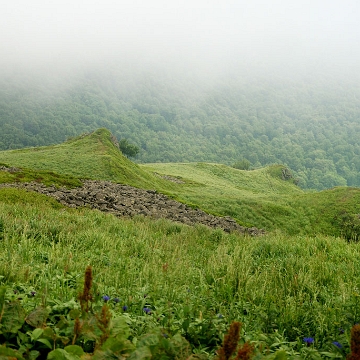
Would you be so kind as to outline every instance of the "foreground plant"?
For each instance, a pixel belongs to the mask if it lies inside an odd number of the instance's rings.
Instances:
[[[358,324],[357,324],[353,326],[351,330],[351,345],[350,343],[351,349],[351,353],[348,355],[347,360],[360,360],[360,325]]]
[[[147,334],[134,343],[129,340],[130,334],[130,328],[124,317],[114,315],[106,302],[99,308],[92,293],[93,278],[91,266],[86,267],[83,291],[78,296],[79,305],[61,315],[52,314],[51,310],[41,306],[32,311],[27,315],[19,300],[6,300],[6,287],[0,287],[0,344],[0,359],[25,359],[34,360],[40,357],[50,359],[67,359],[76,360],[86,355],[86,358],[101,359],[105,357],[137,359],[141,358],[186,359],[191,355],[191,346],[179,333],[172,337],[168,335],[164,336],[160,329]]]
[[[180,319],[180,329],[177,325],[178,320],[172,317],[176,308],[169,304],[167,309],[153,303],[152,295],[141,293],[141,302],[129,304],[129,314],[127,305],[121,306],[121,299],[107,295],[101,296],[94,288],[93,274],[91,266],[86,267],[83,289],[77,297],[77,301],[73,300],[59,306],[59,302],[42,298],[42,305],[36,306],[40,299],[36,292],[28,288],[23,295],[17,290],[10,290],[0,286],[0,345],[0,359],[23,359],[34,360],[38,358],[78,360],[82,358],[99,360],[108,357],[120,359],[206,359],[229,360],[272,359],[283,360],[294,357],[301,358],[318,358],[322,356],[337,358],[344,358],[349,346],[344,342],[346,334],[338,337],[337,341],[329,340],[329,351],[315,349],[316,341],[310,336],[296,342],[289,342],[286,337],[276,332],[272,334],[258,333],[251,334],[248,330],[245,340],[240,338],[242,323],[233,320],[219,348],[220,339],[225,330],[223,316],[219,313],[215,319],[203,318],[202,311],[194,323],[189,308]],[[360,325],[355,325],[351,330],[351,352],[348,356],[348,360],[360,359]],[[130,311],[137,307],[140,314],[136,315]],[[339,329],[340,334],[345,334],[345,329]],[[222,326],[217,329],[216,324]]]
[[[226,360],[231,359],[233,354],[237,351],[235,358],[232,359],[237,360],[248,360],[253,356],[254,347],[250,343],[246,342],[241,346],[238,345],[240,337],[241,323],[235,321],[231,323],[228,333],[227,333],[224,338],[223,344],[217,352],[218,360]]]

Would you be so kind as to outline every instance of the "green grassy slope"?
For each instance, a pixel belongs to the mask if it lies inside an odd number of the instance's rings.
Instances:
[[[311,336],[316,338],[315,348],[332,352],[332,341],[341,341],[344,345],[350,328],[359,319],[360,307],[358,289],[360,270],[359,262],[360,248],[358,243],[347,243],[341,239],[326,237],[289,236],[269,234],[256,239],[212,230],[202,226],[190,227],[165,220],[153,220],[141,217],[124,219],[88,209],[74,209],[66,208],[43,195],[12,189],[0,189],[0,283],[11,287],[11,296],[24,297],[23,303],[30,311],[46,300],[47,304],[56,307],[56,314],[67,314],[82,287],[82,275],[85,267],[91,263],[94,269],[95,299],[102,306],[102,295],[121,299],[119,304],[109,303],[115,314],[123,316],[122,305],[128,306],[125,316],[132,327],[132,334],[137,337],[157,326],[172,334],[179,332],[184,335],[197,347],[207,347],[212,353],[227,325],[234,319],[243,322],[248,340],[265,341],[267,350],[274,343],[300,351],[303,337]],[[143,316],[144,305],[150,307],[154,313],[150,316]],[[344,329],[346,335],[339,335],[339,328]],[[32,290],[37,294],[32,297],[28,295]],[[291,345],[282,341],[295,341]],[[288,340],[278,340],[279,335]]]
[[[147,170],[184,178],[194,182],[177,187],[175,191],[178,198],[213,213],[233,217],[244,225],[261,227],[270,230],[283,226],[282,221],[279,217],[280,214],[296,213],[296,211],[290,208],[284,196],[290,196],[303,192],[293,184],[270,175],[269,168],[265,168],[252,171],[241,171],[224,165],[216,164],[192,163],[190,164],[153,164],[144,166]]]
[[[349,351],[349,330],[358,321],[360,312],[359,277],[360,244],[324,234],[340,235],[344,226],[343,215],[360,213],[360,188],[336,188],[320,192],[306,193],[291,182],[281,180],[282,166],[273,166],[252,171],[241,171],[223,165],[201,163],[136,165],[124,158],[111,141],[111,135],[106,129],[55,146],[0,153],[0,165],[25,167],[19,172],[0,171],[0,182],[29,181],[42,181],[48,184],[75,186],[80,184],[75,176],[116,181],[145,188],[155,188],[183,201],[214,213],[232,216],[242,223],[277,231],[255,238],[226,233],[199,225],[191,227],[162,219],[156,220],[140,216],[130,219],[116,217],[86,208],[78,209],[67,208],[45,195],[10,188],[0,189],[0,285],[8,286],[8,297],[23,298],[22,303],[29,312],[44,302],[66,317],[82,287],[82,272],[88,264],[93,265],[95,282],[94,303],[101,309],[104,294],[120,302],[108,302],[115,315],[127,318],[133,336],[137,338],[156,328],[173,335],[179,333],[186,337],[193,347],[207,352],[210,359],[230,322],[236,320],[243,322],[247,340],[252,341],[264,354],[284,347],[289,353],[303,354],[302,358],[319,357],[321,352],[342,358],[332,342],[339,341],[344,345],[344,353]],[[183,182],[175,183],[160,177],[156,173],[176,177]],[[314,337],[315,344],[308,348],[303,342],[303,337]],[[144,316],[144,306],[151,308],[152,314]]]
[[[57,183],[66,185],[66,181],[73,182],[71,186],[77,185],[74,177],[108,180],[147,189],[156,189],[186,203],[216,215],[231,216],[244,226],[255,226],[269,231],[280,230],[288,234],[306,234],[313,235],[319,233],[338,236],[344,234],[344,215],[354,216],[360,212],[360,188],[336,188],[320,192],[306,192],[294,185],[292,180],[284,181],[281,176],[283,166],[277,165],[251,171],[243,171],[219,164],[197,163],[178,163],[137,165],[124,157],[112,141],[111,134],[107,129],[100,129],[92,133],[70,140],[60,145],[0,152],[0,162],[15,166],[43,170],[28,170],[19,174],[11,174],[1,171],[0,182],[33,180],[48,183]],[[168,175],[181,178],[182,182],[177,183],[164,179],[157,174]],[[62,175],[50,175],[50,171],[54,171]],[[60,181],[59,176],[65,177]]]
[[[170,164],[147,164],[144,168],[151,171],[185,178],[195,183],[191,185],[179,186],[176,190],[177,197],[211,212],[231,216],[244,225],[262,227],[269,231],[279,229],[289,234],[312,234],[321,233],[329,235],[341,235],[343,224],[341,218],[344,213],[353,214],[360,213],[360,189],[354,188],[341,187],[319,192],[306,192],[300,189],[290,181],[283,181],[279,175],[282,166],[273,166],[251,171],[243,171],[217,164]]]
[[[57,145],[0,152],[0,161],[15,166],[37,169],[54,171],[60,174],[65,174],[83,178],[107,180],[127,184],[138,187],[153,189],[158,187],[167,188],[172,186],[158,177],[157,177],[143,170],[137,165],[126,158],[113,143],[111,140],[111,133],[105,129],[99,129],[88,135],[84,135]]]

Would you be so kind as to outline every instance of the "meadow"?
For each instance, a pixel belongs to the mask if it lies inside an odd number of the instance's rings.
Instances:
[[[141,176],[131,178],[140,184],[140,179],[187,203],[224,215],[226,209],[234,210],[236,219],[246,217],[245,223],[266,227],[267,234],[260,237],[229,234],[200,225],[192,227],[164,220],[156,220],[140,216],[132,218],[119,218],[93,210],[68,208],[41,194],[6,188],[0,189],[0,307],[2,311],[0,318],[0,355],[6,346],[14,349],[13,357],[35,359],[66,346],[65,339],[91,353],[102,335],[99,322],[108,312],[121,330],[121,351],[131,359],[144,358],[165,359],[180,358],[213,358],[233,320],[242,322],[241,343],[248,341],[253,345],[255,358],[281,359],[318,358],[344,358],[350,351],[350,329],[360,320],[360,247],[358,242],[336,235],[340,227],[331,216],[345,210],[352,214],[357,210],[358,189],[338,188],[318,193],[306,193],[291,183],[280,179],[274,171],[276,167],[247,172],[229,168],[218,164],[153,164],[139,167]],[[90,264],[93,272],[92,309],[97,328],[99,335],[75,339],[76,315],[85,320],[83,305],[78,298],[84,287],[84,271]],[[47,172],[43,163],[42,170],[22,170],[22,177],[1,172],[1,182],[35,180],[71,187],[80,185],[67,171]],[[23,166],[22,151],[0,155],[0,161],[13,166]],[[6,323],[15,304],[21,304],[21,320],[11,328]],[[68,353],[52,353],[49,358],[85,358],[77,347]],[[121,357],[112,346],[94,354],[94,358]],[[182,184],[168,183],[153,172],[170,175],[183,180]],[[308,230],[299,231],[307,221]],[[120,341],[119,329],[114,336]],[[79,177],[80,165],[75,168]]]

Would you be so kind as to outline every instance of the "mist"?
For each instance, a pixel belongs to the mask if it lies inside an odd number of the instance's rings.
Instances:
[[[155,68],[182,73],[199,73],[205,76],[224,75],[232,72],[257,73],[283,73],[285,77],[292,74],[320,72],[352,73],[357,71],[360,58],[360,3],[355,0],[338,1],[334,0],[295,0],[287,2],[278,0],[233,1],[199,0],[176,2],[157,0],[144,1],[136,0],[104,1],[34,0],[30,2],[22,0],[14,0],[7,3],[0,13],[0,55],[3,72],[20,69],[52,73],[96,67],[105,68],[118,64],[126,71],[127,67]]]

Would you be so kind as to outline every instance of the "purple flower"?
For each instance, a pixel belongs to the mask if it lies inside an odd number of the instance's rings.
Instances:
[[[110,299],[110,297],[106,295],[105,295],[101,298],[106,302],[108,302]]]
[[[220,313],[216,315],[218,316],[217,317],[221,319],[222,317],[223,319],[223,315]]]
[[[117,298],[115,298],[112,300],[116,303],[119,303],[120,301],[120,299],[116,297]]]
[[[128,309],[128,306],[124,305],[122,308],[122,309],[125,313]]]
[[[143,310],[146,314],[151,314],[151,308],[147,307],[144,307]]]
[[[36,294],[36,292],[35,291],[31,291],[30,295],[31,293],[31,296],[35,296]]]
[[[345,332],[346,331],[342,328],[339,328],[339,334],[344,334]]]
[[[342,344],[336,341],[335,340],[332,344],[339,348],[340,350],[342,348]]]
[[[303,340],[308,346],[313,343],[314,343],[314,338],[310,337],[307,337],[303,338]]]

